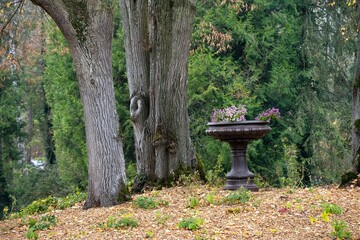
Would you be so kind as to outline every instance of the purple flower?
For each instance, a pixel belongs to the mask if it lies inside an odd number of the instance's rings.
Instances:
[[[273,119],[277,119],[276,120],[281,118],[279,109],[274,107],[270,109],[268,109],[263,112],[254,119],[259,120],[266,121],[270,122],[272,118]]]
[[[246,120],[245,117],[246,112],[247,114],[247,110],[245,105],[241,105],[238,107],[237,107],[233,105],[233,106],[222,109],[214,109],[214,110],[211,116],[211,121],[214,122],[225,122],[242,121]]]

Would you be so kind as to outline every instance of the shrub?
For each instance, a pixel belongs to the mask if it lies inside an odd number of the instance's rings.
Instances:
[[[58,198],[51,196],[48,197],[44,199],[40,199],[32,202],[32,203],[25,207],[20,210],[20,212],[11,213],[10,218],[15,218],[47,212],[53,209],[64,209],[72,206],[79,202],[86,200],[87,194],[78,190],[77,189],[76,193],[68,195],[68,196],[62,198]]]

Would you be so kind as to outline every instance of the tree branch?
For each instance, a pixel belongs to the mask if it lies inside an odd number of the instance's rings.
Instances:
[[[69,15],[68,11],[67,11],[63,0],[31,0],[32,3],[40,7],[46,11],[49,16],[53,19],[67,40],[69,40],[69,43],[75,42],[77,41],[73,41],[76,36],[76,32],[69,19]]]
[[[0,32],[0,38],[1,38],[3,33],[5,29],[10,23],[16,14],[22,7],[24,3],[24,0],[20,0],[19,2],[12,3],[14,4],[19,3],[19,4],[11,16],[1,29]]]

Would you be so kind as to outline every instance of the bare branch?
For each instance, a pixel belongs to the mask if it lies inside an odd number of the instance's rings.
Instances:
[[[10,23],[16,14],[16,13],[20,11],[24,4],[24,0],[21,0],[12,4],[16,5],[14,4],[19,3],[15,10],[12,14],[11,16],[1,29],[0,32],[0,38],[1,38],[3,33],[5,29]]]

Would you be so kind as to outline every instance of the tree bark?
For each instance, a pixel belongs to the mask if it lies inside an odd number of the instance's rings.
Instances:
[[[360,172],[360,33],[358,35],[358,45],[357,43],[358,48],[357,53],[356,63],[355,78],[353,88],[353,96],[352,119],[352,171],[358,175]],[[358,33],[359,33],[360,29],[360,4],[357,0],[357,23]]]
[[[88,159],[88,171],[89,175],[88,198],[83,208],[115,205],[126,196],[125,179],[125,166],[122,142],[118,135],[119,131],[118,117],[116,112],[114,88],[112,80],[112,45],[113,23],[113,8],[102,1],[98,0],[81,1],[75,0],[32,0],[33,3],[43,8],[54,20],[64,35],[69,45],[75,65],[81,97],[84,107],[84,114]]]
[[[30,164],[31,164],[32,153],[31,140],[33,136],[33,111],[32,100],[31,98],[27,100],[28,106],[27,105],[26,120],[26,124],[25,131],[26,135],[25,148],[25,163]],[[29,88],[32,86],[28,86]]]
[[[194,14],[194,2],[181,0],[164,1],[156,0],[140,1],[120,0],[120,7],[124,30],[128,80],[131,99],[130,104],[130,109],[134,130],[137,161],[137,171],[140,176],[144,176],[149,180],[168,180],[171,174],[176,172],[179,168],[196,169],[196,161],[193,147],[190,139],[187,95],[188,77],[188,58],[191,34],[191,26]]]

